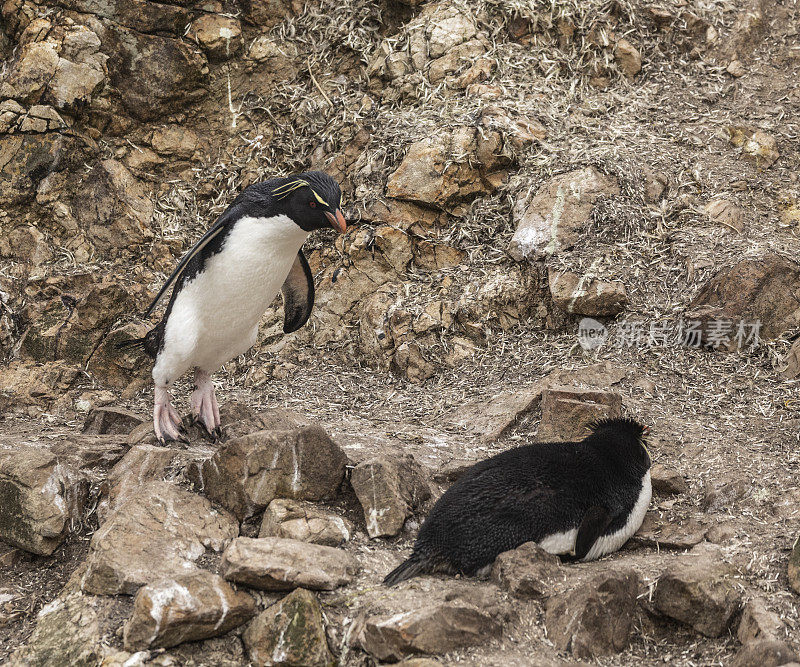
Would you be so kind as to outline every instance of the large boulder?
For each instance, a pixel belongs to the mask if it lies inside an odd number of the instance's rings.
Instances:
[[[283,431],[259,431],[230,440],[202,465],[202,484],[208,497],[224,506],[241,519],[262,511],[275,497],[314,501],[335,497],[344,476],[346,457],[341,448],[318,425]]]
[[[88,490],[88,480],[68,465],[62,462],[47,449],[30,445],[16,444],[12,447],[7,446],[0,447],[0,539],[33,553],[45,555],[51,554],[64,539],[72,521],[81,521]]]
[[[140,588],[135,597],[133,613],[124,628],[124,642],[126,649],[134,651],[143,650],[153,647],[171,647],[187,641],[193,641],[221,635],[249,620],[256,612],[255,602],[251,596],[243,592],[237,592],[219,576],[206,571],[199,571],[194,573],[179,575]]]
[[[186,491],[168,482],[151,481],[144,484],[113,512],[101,527],[92,537],[86,572],[81,581],[83,591],[98,594],[133,594],[142,586],[167,578],[196,571],[195,561],[203,555],[207,548],[220,552],[238,533],[238,523],[226,512],[214,509],[206,498]]]

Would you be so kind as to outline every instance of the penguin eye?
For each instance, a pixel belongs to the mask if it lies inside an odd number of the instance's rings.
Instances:
[[[316,206],[316,202],[312,200],[312,201],[309,202],[309,206],[312,208],[315,208]]]

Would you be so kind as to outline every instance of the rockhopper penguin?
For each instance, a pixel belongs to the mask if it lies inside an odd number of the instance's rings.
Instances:
[[[537,443],[509,450],[474,465],[437,501],[421,528],[411,556],[384,579],[385,584],[392,585],[417,575],[436,572],[470,575],[491,564],[499,554],[531,540],[550,553],[564,556],[571,560],[592,560],[620,548],[640,527],[651,500],[650,457],[644,442],[646,428],[632,419],[605,419],[592,424],[592,433],[581,442]]]
[[[341,193],[338,185],[328,174],[312,171],[288,178],[275,178],[247,187],[182,259],[145,313],[145,317],[150,315],[163,295],[173,286],[172,294],[162,319],[144,338],[124,342],[120,347],[140,347],[155,360],[152,374],[155,384],[154,423],[155,435],[162,443],[167,439],[182,439],[180,418],[170,402],[170,388],[173,382],[190,368],[194,369],[195,389],[191,398],[192,411],[196,419],[214,436],[220,435],[219,409],[210,375],[226,362],[248,350],[256,342],[259,320],[278,292],[282,291],[284,306],[284,333],[290,333],[303,326],[309,317],[314,303],[314,279],[301,248],[309,233],[317,229],[332,227],[342,234],[347,227],[340,208]]]

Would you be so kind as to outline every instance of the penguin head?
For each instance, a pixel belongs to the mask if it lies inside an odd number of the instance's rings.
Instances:
[[[645,442],[649,429],[632,418],[612,418],[595,421],[589,426],[593,433],[586,439],[603,450],[608,457],[621,461],[643,473],[651,467],[650,455]]]
[[[335,180],[325,172],[311,171],[296,176],[283,179],[273,187],[270,193],[276,213],[282,213],[286,215],[305,231],[310,232],[317,229],[332,227],[342,234],[346,231],[346,223],[341,210],[341,190]]]

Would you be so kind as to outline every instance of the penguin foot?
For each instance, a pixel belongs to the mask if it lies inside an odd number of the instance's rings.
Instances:
[[[158,441],[164,446],[167,440],[181,441],[185,443],[189,442],[180,418],[177,412],[171,404],[169,390],[165,387],[156,387],[155,394],[153,421],[155,435]]]
[[[221,438],[221,424],[219,412],[219,408],[215,394],[214,386],[208,373],[198,368],[195,371],[195,388],[191,398],[192,412],[196,422],[202,425],[208,434],[215,442]]]

